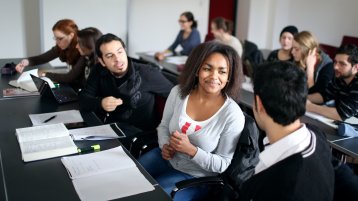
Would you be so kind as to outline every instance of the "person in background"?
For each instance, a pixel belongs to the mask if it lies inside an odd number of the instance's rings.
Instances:
[[[322,51],[320,50],[318,41],[312,33],[307,31],[302,31],[295,35],[293,43],[292,54],[294,58],[295,63],[300,67],[305,70],[307,78],[307,82],[309,89],[309,94],[319,92],[323,92],[326,88],[328,84],[334,77],[333,63],[330,57]]]
[[[214,36],[216,40],[224,44],[228,45],[232,47],[236,50],[240,57],[241,58],[243,50],[242,44],[241,43],[238,38],[237,38],[232,35],[233,27],[233,22],[222,17],[218,17],[214,19],[213,19],[211,23],[211,32]]]
[[[341,46],[337,51],[334,64],[335,78],[330,82],[325,90],[318,93],[314,93],[309,95],[306,107],[307,111],[317,113],[324,116],[334,120],[339,120],[341,121],[351,117],[358,117],[358,80],[357,76],[358,70],[358,47],[354,45],[347,45],[345,46]],[[321,104],[328,102],[328,101],[333,100],[335,101],[334,107],[329,107]]]
[[[86,65],[85,65],[83,81],[83,87],[85,84],[85,82],[88,78],[89,74],[91,70],[98,61],[97,56],[95,52],[95,45],[98,38],[102,36],[102,33],[96,28],[92,27],[88,27],[78,31],[78,42],[76,47],[82,56],[84,56],[86,60]],[[75,70],[77,69],[72,69]]]
[[[155,96],[167,97],[173,85],[156,69],[148,65],[132,62],[127,56],[124,42],[118,37],[109,33],[101,36],[97,41],[95,48],[99,63],[92,69],[88,78],[85,86],[80,95],[80,106],[82,111],[95,112],[104,123],[120,122],[129,124],[137,128],[144,130],[152,130],[156,128],[156,116],[154,107],[155,103]]]
[[[21,73],[25,67],[38,65],[46,63],[57,58],[59,58],[62,62],[66,62],[70,69],[68,73],[64,74],[46,72],[43,70],[39,70],[38,73],[39,76],[45,76],[56,82],[69,84],[76,89],[81,88],[81,78],[83,74],[85,66],[85,58],[81,56],[79,52],[76,47],[78,40],[77,35],[78,27],[74,21],[70,19],[63,19],[56,22],[52,28],[56,45],[46,52],[40,55],[23,59],[20,63],[16,65],[16,70]]]
[[[236,51],[232,47],[216,42],[207,42],[196,47],[190,55],[180,76],[180,84],[172,89],[166,103],[162,120],[157,130],[158,134],[159,147],[152,150],[140,157],[139,161],[143,166],[158,182],[169,195],[176,182],[195,177],[212,176],[224,172],[230,164],[239,138],[244,126],[245,118],[242,111],[236,102],[242,79],[242,72],[241,61]],[[197,200],[206,191],[200,188],[190,188],[177,193],[174,200]]]
[[[292,50],[292,45],[294,37],[298,32],[298,31],[297,27],[291,25],[289,26],[284,27],[280,34],[279,40],[281,47],[280,49],[277,49],[271,52],[268,57],[267,60],[268,62],[280,60],[281,61],[293,61],[293,57],[291,52]]]
[[[201,43],[200,35],[198,30],[197,29],[197,22],[194,18],[194,15],[190,12],[185,12],[180,15],[179,22],[181,29],[176,38],[173,44],[166,50],[162,52],[156,52],[155,57],[159,60],[163,60],[168,53],[173,54],[175,54],[175,50],[179,44],[183,48],[180,52],[181,55],[189,55],[193,48],[194,48]]]
[[[263,141],[265,146],[263,151],[259,155],[260,160],[255,169],[254,175],[244,183],[240,191],[240,201],[257,200],[255,201],[268,200],[282,201],[290,200],[311,201],[332,200],[334,192],[334,171],[331,161],[332,157],[330,148],[323,132],[314,132],[300,122],[300,117],[305,114],[305,107],[307,95],[307,84],[305,72],[290,62],[276,61],[261,65],[255,73],[253,82],[254,90],[254,95],[253,112],[258,126],[267,134]]]

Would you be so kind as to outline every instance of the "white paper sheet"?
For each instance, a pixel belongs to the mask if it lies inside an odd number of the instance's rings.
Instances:
[[[33,114],[29,114],[29,116],[33,125],[33,126],[49,124],[64,123],[64,124],[71,123],[83,122],[84,121],[79,111],[80,110],[66,110],[68,111],[55,112],[49,113]],[[51,120],[47,122],[43,122],[53,116],[56,115],[56,117]]]
[[[185,64],[186,60],[187,60],[188,56],[171,56],[166,58],[166,62],[171,63],[178,65]]]
[[[125,134],[119,129],[121,128],[117,127],[119,131],[121,131],[122,133],[117,134],[111,127],[110,124],[106,124],[106,125],[97,126],[74,129],[69,130],[70,135],[72,136],[73,140],[98,140],[113,139],[123,137],[125,137]]]
[[[117,147],[115,148],[90,154],[65,157],[61,159],[64,165],[69,173],[76,191],[81,200],[91,201],[110,200],[150,191],[154,190],[153,186],[144,176],[139,170],[134,162],[124,151],[122,147]]]
[[[320,121],[325,124],[331,127],[336,129],[338,126],[332,122],[335,120],[330,119],[316,113],[308,112],[306,111],[305,115],[309,117],[317,120]]]

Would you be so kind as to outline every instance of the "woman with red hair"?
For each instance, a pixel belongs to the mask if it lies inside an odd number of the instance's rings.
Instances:
[[[56,45],[46,52],[40,55],[31,57],[24,59],[16,66],[16,70],[21,73],[26,66],[31,66],[43,64],[55,59],[58,58],[63,62],[66,62],[69,67],[70,71],[65,74],[52,73],[41,70],[38,71],[39,76],[45,76],[56,82],[65,83],[69,84],[75,88],[81,88],[80,83],[81,77],[84,76],[85,58],[81,56],[76,46],[78,42],[77,31],[78,33],[78,28],[76,24],[73,20],[67,19],[62,19],[55,23],[52,29]]]

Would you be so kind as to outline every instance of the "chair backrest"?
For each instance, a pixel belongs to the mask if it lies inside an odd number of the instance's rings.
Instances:
[[[231,163],[227,170],[221,175],[224,181],[225,185],[229,185],[236,193],[240,189],[241,185],[247,180],[254,174],[255,167],[259,161],[259,153],[260,153],[258,141],[259,137],[259,130],[256,125],[255,120],[249,115],[245,114],[245,124],[239,140]],[[227,192],[223,193],[227,195]]]
[[[243,44],[243,53],[242,57],[244,72],[246,76],[252,77],[252,75],[258,65],[264,62],[264,58],[262,52],[259,50],[257,45],[251,41],[245,40]]]
[[[353,44],[357,46],[358,46],[358,37],[350,36],[344,35],[346,36],[343,36],[342,40],[341,45]]]

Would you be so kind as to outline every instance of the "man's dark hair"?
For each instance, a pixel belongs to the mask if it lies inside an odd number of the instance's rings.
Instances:
[[[299,118],[304,115],[307,95],[308,92],[306,76],[303,70],[297,66],[289,62],[276,61],[278,62],[267,63],[260,65],[255,72],[253,82],[255,95],[259,96],[268,115],[277,123],[284,126],[289,125]],[[255,109],[257,109],[257,104],[255,98]]]
[[[349,56],[348,58],[348,62],[350,62],[352,66],[358,63],[358,47],[356,45],[352,44],[346,44],[348,45],[343,45],[339,47],[336,53],[337,54],[345,54]]]
[[[204,62],[210,55],[214,53],[218,53],[222,55],[226,58],[228,64],[229,70],[228,81],[225,87],[221,91],[223,96],[227,95],[236,101],[238,101],[238,97],[243,77],[241,60],[236,51],[232,47],[216,42],[207,42],[199,45],[195,48],[193,50],[186,61],[184,69],[179,78],[180,90],[181,97],[183,98],[189,94],[198,84],[198,80],[197,76],[200,69]]]
[[[107,43],[111,42],[112,41],[119,41],[122,45],[124,49],[125,47],[125,45],[121,38],[120,38],[113,34],[109,33],[106,34],[101,36],[96,42],[95,48],[97,56],[99,57],[97,58],[102,58],[102,53],[100,49],[101,45]]]

